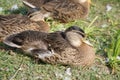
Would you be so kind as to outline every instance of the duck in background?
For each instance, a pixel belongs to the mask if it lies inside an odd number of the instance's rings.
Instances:
[[[93,47],[90,43],[86,42],[85,38],[85,34],[83,30],[76,26],[72,26],[63,31],[58,31],[51,33],[46,33],[38,31],[24,31],[20,33],[14,34],[8,37],[4,40],[4,43],[9,46],[19,48],[23,50],[26,53],[47,63],[54,64],[71,65],[79,66],[79,65],[83,66],[87,66],[92,64],[94,61],[95,55],[95,51]]]
[[[37,9],[39,8],[41,10],[38,10],[33,14],[39,15],[39,14],[44,16],[44,18],[47,17],[51,17],[60,21],[61,22],[65,22],[63,23],[73,21],[78,19],[85,18],[88,16],[89,12],[90,5],[91,1],[89,0],[24,0],[23,2],[25,6],[29,6],[27,7],[34,9],[35,11],[35,7]]]
[[[12,34],[18,33],[26,30],[34,30],[38,31],[49,32],[50,28],[47,22],[44,21],[40,18],[41,19],[37,19],[40,17],[37,18],[31,18],[35,16],[33,16],[29,17],[25,15],[17,14],[12,14],[8,15],[0,15],[0,41],[2,41],[8,36]]]

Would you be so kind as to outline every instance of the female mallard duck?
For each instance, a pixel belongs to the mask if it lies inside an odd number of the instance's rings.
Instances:
[[[51,51],[53,50],[53,53],[54,55],[50,57],[45,58],[47,57],[45,57],[43,60],[49,63],[59,63],[67,65],[80,65],[84,66],[92,64],[94,60],[95,56],[95,52],[93,46],[90,45],[92,44],[87,43],[84,39],[85,36],[84,31],[74,26],[71,27],[65,30],[67,31],[63,32],[60,32],[50,33],[47,38],[47,40],[50,45],[52,50]],[[40,54],[39,57],[41,57]]]
[[[23,3],[27,6],[31,7],[32,8],[40,8],[40,11],[36,13],[36,15],[41,14],[46,15],[43,17],[47,17],[50,16],[56,19],[61,21],[62,22],[66,22],[73,21],[77,19],[84,18],[88,15],[90,6],[90,0],[24,0]],[[36,6],[33,6],[34,5]]]
[[[85,35],[82,29],[78,29],[80,28],[73,26],[67,29],[63,32],[59,31],[51,33],[46,33],[35,31],[26,31],[16,34],[10,36],[5,39],[4,43],[12,47],[15,47],[20,48],[27,53],[37,58],[38,58],[43,61],[49,63],[54,64],[58,63],[66,65],[80,65],[85,66],[89,65],[93,63],[95,57],[95,53],[94,48],[83,39]]]
[[[32,16],[30,17],[34,19],[30,20],[32,19],[28,18],[28,16],[25,16],[18,14],[10,14],[12,15],[3,16],[5,15],[0,15],[0,41],[3,41],[5,37],[9,36],[11,34],[17,33],[27,30],[32,30],[41,31],[48,32],[49,30],[49,25],[47,23],[42,20],[35,18],[33,18],[34,16]]]

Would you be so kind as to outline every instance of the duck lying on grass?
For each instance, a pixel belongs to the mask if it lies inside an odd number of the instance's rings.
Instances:
[[[86,66],[92,64],[94,61],[95,56],[95,52],[93,46],[85,41],[84,36],[85,38],[85,34],[83,30],[76,26],[72,26],[68,28],[63,32],[62,31],[58,31],[51,33],[47,33],[36,31],[24,31],[20,33],[16,34],[14,34],[10,36],[5,39],[4,43],[9,46],[19,48],[21,49],[26,53],[45,62],[52,64],[56,64],[59,63],[65,65],[79,65]]]
[[[90,4],[91,1],[89,0],[24,0],[23,3],[26,4],[24,5],[34,9],[37,8],[37,9],[40,8],[40,11],[36,12],[36,15],[42,14],[44,17],[51,17],[58,20],[62,22],[67,22],[72,21],[83,18],[86,18],[89,12]]]
[[[27,17],[29,16],[24,16],[19,14],[13,14],[9,15],[5,15],[7,16],[1,15],[0,16],[0,41],[3,41],[5,37],[10,36],[8,35],[13,34],[21,32],[27,30],[32,30],[41,31],[48,32],[50,28],[48,24],[42,20],[35,18],[31,20],[31,19]],[[31,16],[31,18],[33,17],[35,16]]]

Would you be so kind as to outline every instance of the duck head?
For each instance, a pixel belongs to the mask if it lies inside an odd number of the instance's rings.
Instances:
[[[68,40],[69,43],[74,47],[79,47],[82,43],[85,37],[85,33],[80,27],[76,26],[72,26],[70,27],[65,30],[66,40]]]

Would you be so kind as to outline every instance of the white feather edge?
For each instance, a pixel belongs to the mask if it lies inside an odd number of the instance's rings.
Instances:
[[[7,45],[12,47],[21,48],[21,46],[19,46],[7,40],[4,40],[3,43]]]

